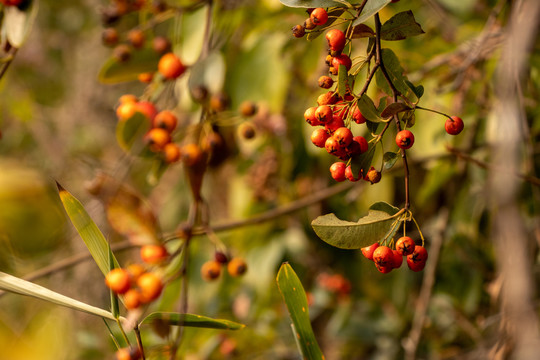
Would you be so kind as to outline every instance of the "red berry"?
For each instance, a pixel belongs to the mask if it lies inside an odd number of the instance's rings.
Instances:
[[[166,130],[170,133],[176,128],[177,124],[177,118],[172,112],[167,110],[163,110],[156,115],[153,121],[153,127],[160,128],[162,128]]]
[[[388,247],[383,245],[376,248],[373,253],[373,261],[378,265],[382,267],[392,267],[392,266],[394,262],[394,255],[393,250]]]
[[[353,119],[357,124],[361,124],[366,122],[366,119],[360,111],[358,107],[355,106],[354,108],[353,115]]]
[[[391,266],[382,266],[376,263],[375,265],[378,271],[384,274],[386,274],[392,271],[393,269],[393,267]]]
[[[314,145],[321,148],[325,147],[325,144],[327,140],[330,136],[326,130],[322,128],[317,128],[319,129],[314,130],[311,136],[311,140]]]
[[[368,151],[369,145],[366,139],[362,136],[355,136],[353,139],[353,141],[357,142],[359,144],[360,148],[360,153],[364,153],[364,152]]]
[[[379,243],[377,242],[369,246],[361,248],[361,251],[364,256],[365,257],[370,260],[373,261],[373,254],[375,250],[375,249],[379,247]]]
[[[158,63],[158,71],[162,74],[165,79],[175,79],[182,75],[185,72],[186,68],[179,58],[173,53],[165,53],[160,59]]]
[[[316,25],[323,25],[327,22],[328,18],[328,14],[324,8],[316,8],[311,12],[310,17],[311,21]]]
[[[336,181],[341,182],[346,180],[345,174],[346,164],[342,162],[334,162],[330,167],[330,171],[332,178]]]
[[[328,132],[332,134],[338,129],[342,127],[344,127],[344,122],[341,116],[333,114],[331,120],[325,124],[325,128]]]
[[[452,116],[452,117],[447,119],[445,123],[445,129],[448,134],[452,135],[456,135],[460,133],[464,128],[464,124],[462,119],[456,116]]]
[[[157,264],[161,263],[168,258],[169,254],[165,247],[162,245],[152,244],[142,246],[140,250],[140,254],[142,261],[148,264]]]
[[[332,136],[335,138],[342,147],[347,147],[353,140],[353,135],[350,129],[346,127],[338,127],[334,132]]]
[[[325,144],[325,148],[328,153],[334,155],[338,154],[342,147],[339,143],[338,140],[333,137],[329,137],[326,141]]]
[[[373,167],[371,167],[368,171],[366,175],[366,180],[368,181],[372,184],[378,183],[381,179],[381,172],[380,172]]]
[[[392,250],[393,256],[393,262],[392,267],[396,269],[400,267],[401,267],[403,260],[403,256],[396,250]]]
[[[318,86],[322,88],[327,89],[331,88],[333,86],[334,82],[332,78],[328,76],[321,76],[318,81]]]
[[[305,30],[304,26],[300,25],[295,25],[292,29],[293,36],[297,38],[302,38],[305,34]]]
[[[414,136],[412,132],[408,130],[401,130],[396,136],[396,144],[402,149],[408,149],[412,147],[414,143]]]
[[[130,278],[129,274],[126,269],[119,268],[115,268],[108,273],[105,278],[106,285],[114,292],[118,294],[124,294],[129,290],[130,286]]]
[[[328,42],[328,43],[330,50],[334,51],[338,53],[342,51],[345,45],[346,41],[345,35],[342,30],[336,29],[332,29],[327,32],[325,36]]]
[[[396,250],[403,256],[407,256],[413,253],[415,249],[415,243],[413,239],[407,236],[406,236],[399,238],[396,243]]]
[[[321,125],[321,122],[317,119],[316,114],[317,107],[309,107],[304,113],[304,117],[307,123],[313,126]]]
[[[352,168],[349,164],[345,170],[345,175],[348,180],[352,182],[355,182],[361,179],[362,178],[361,173],[361,169],[359,169],[357,176],[354,175],[352,169]]]
[[[424,247],[416,245],[413,253],[407,256],[407,263],[410,269],[413,271],[417,272],[423,270],[428,257],[428,255],[427,251]]]
[[[337,70],[338,70],[340,65],[344,65],[345,66],[347,71],[349,71],[352,65],[352,62],[348,55],[344,54],[340,54],[340,55],[334,57],[332,61],[332,67],[333,67]]]
[[[328,92],[320,95],[317,99],[317,103],[319,106],[326,105],[331,105],[336,104],[339,100],[339,96],[338,94],[331,91]]]
[[[136,104],[136,109],[152,121],[153,121],[155,117],[157,114],[157,110],[153,103],[152,103],[148,101],[141,101],[137,103]]]
[[[316,109],[315,114],[316,118],[320,123],[324,124],[329,122],[332,121],[333,113],[331,108],[327,105],[321,105]]]

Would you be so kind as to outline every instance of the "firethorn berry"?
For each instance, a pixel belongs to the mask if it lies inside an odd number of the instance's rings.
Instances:
[[[117,44],[119,40],[119,36],[118,31],[114,28],[107,28],[103,30],[102,35],[102,43],[106,46],[107,46],[111,47]]]
[[[116,360],[138,360],[142,357],[138,348],[132,347],[134,348],[123,348],[118,350],[115,355],[116,356]]]
[[[382,266],[376,263],[375,265],[378,271],[384,274],[386,274],[392,271],[393,269],[393,267],[391,265],[387,266]]]
[[[427,250],[424,247],[416,245],[413,253],[407,256],[407,263],[410,269],[413,271],[417,272],[423,270],[424,267],[427,260],[428,256]]]
[[[383,245],[376,248],[373,253],[373,261],[378,265],[382,267],[392,267],[394,260],[394,255],[392,251],[393,250],[388,247]]]
[[[323,25],[327,22],[328,18],[328,14],[324,8],[316,8],[311,12],[310,17],[311,20],[314,24],[319,25]]]
[[[408,149],[412,147],[414,143],[414,136],[412,132],[408,130],[402,130],[397,133],[396,138],[396,144],[402,149]]]
[[[165,79],[175,79],[182,75],[185,72],[186,68],[179,58],[174,54],[174,53],[170,52],[163,55],[160,59],[158,63],[158,71],[162,74]]]
[[[150,244],[142,246],[140,250],[140,254],[142,261],[148,264],[157,264],[161,263],[166,260],[169,255],[166,249],[163,245]]]
[[[214,255],[214,260],[221,264],[226,264],[229,260],[228,256],[224,253],[220,251],[216,251]]]
[[[247,265],[245,261],[243,259],[239,258],[233,258],[228,262],[227,266],[227,270],[230,276],[237,277],[243,275],[247,270]]]
[[[345,35],[342,30],[336,29],[332,29],[327,32],[325,36],[327,40],[330,50],[336,53],[340,53],[343,49],[345,45],[346,41],[346,39]]]
[[[337,70],[338,70],[340,65],[344,65],[345,66],[347,71],[351,70],[352,62],[348,55],[344,54],[340,54],[340,55],[334,57],[332,61],[332,67],[333,67]]]
[[[403,260],[403,256],[396,250],[392,250],[393,256],[393,260],[392,267],[395,269],[401,267]]]
[[[228,96],[224,93],[219,93],[211,96],[209,105],[211,110],[212,110],[216,112],[220,112],[224,111],[228,108],[230,104],[230,100]]]
[[[1,3],[7,6],[18,6],[22,4],[25,0],[1,0],[0,3]]]
[[[316,109],[315,114],[316,119],[322,124],[328,123],[328,122],[332,121],[333,115],[332,109],[327,105],[321,105]]]
[[[128,45],[124,44],[120,44],[113,49],[113,57],[119,62],[127,62],[131,57],[132,50],[131,49]]]
[[[332,64],[333,56],[331,55],[327,55],[325,59],[325,64],[330,67]]]
[[[360,147],[360,153],[364,153],[364,152],[368,151],[369,145],[366,139],[362,136],[358,135],[353,138],[353,141],[358,143]]]
[[[413,253],[415,249],[415,243],[413,239],[407,236],[404,236],[399,238],[396,242],[396,250],[403,256],[407,256]]]
[[[152,123],[152,126],[156,128],[162,128],[166,130],[170,133],[173,132],[176,127],[178,122],[177,118],[172,112],[167,110],[164,110],[158,113],[157,113]]]
[[[117,268],[112,270],[106,275],[105,280],[107,286],[114,292],[118,294],[122,294],[128,291],[130,287],[130,277],[128,272],[124,269],[120,268]]]
[[[361,179],[362,178],[361,173],[362,170],[360,168],[356,177],[353,173],[353,171],[351,165],[350,165],[346,167],[345,171],[345,175],[348,180],[352,182],[355,182]]]
[[[163,284],[160,278],[155,274],[151,272],[146,272],[140,276],[137,280],[137,285],[140,290],[141,296],[141,303],[148,303],[158,298],[161,293],[163,288]]]
[[[134,284],[135,285],[137,280],[140,276],[141,275],[146,272],[145,268],[140,264],[136,263],[135,264],[131,264],[125,269],[127,270],[130,277],[130,281],[133,287]]]
[[[304,22],[303,26],[304,26],[305,29],[310,30],[314,29],[317,25],[313,22],[311,18],[307,18]]]
[[[372,184],[378,183],[381,179],[381,172],[377,171],[374,167],[371,167],[368,171],[366,175],[366,180],[370,182]]]
[[[456,116],[452,116],[452,117],[447,119],[445,123],[445,129],[448,134],[453,135],[458,135],[464,128],[464,124],[462,119]]]
[[[153,39],[152,44],[152,49],[158,54],[162,55],[171,51],[171,42],[165,37],[161,36],[157,36]]]
[[[357,124],[361,124],[366,122],[366,119],[360,111],[358,107],[355,106],[354,108],[353,115],[352,114],[353,119]]]
[[[122,103],[117,107],[116,112],[117,118],[122,121],[124,121],[134,116],[137,111],[137,101],[133,102],[127,101]]]
[[[375,249],[379,247],[379,243],[377,242],[369,246],[361,248],[361,251],[364,257],[365,257],[369,260],[373,261],[373,254],[375,250]]]
[[[146,41],[145,36],[142,30],[138,29],[133,29],[128,32],[127,37],[127,38],[129,42],[134,48],[139,49],[143,47],[144,45],[145,39]]]
[[[214,260],[209,260],[202,265],[201,270],[201,274],[202,278],[206,281],[211,281],[216,279],[220,276],[221,272],[221,264],[218,262]]]
[[[153,79],[154,75],[154,73],[152,72],[145,72],[147,73],[142,73],[138,74],[138,80],[143,83],[151,83]]]
[[[199,145],[194,143],[190,143],[185,145],[181,147],[182,160],[184,164],[189,167],[192,167],[201,163],[204,158],[202,150]]]
[[[144,140],[147,145],[152,152],[159,152],[163,150],[166,144],[171,143],[171,137],[169,133],[165,129],[159,128],[153,128],[144,136]]]
[[[336,104],[339,100],[339,96],[338,94],[333,92],[334,91],[330,91],[328,92],[320,95],[317,99],[317,103],[319,106],[326,105],[331,105]]]
[[[345,174],[346,164],[342,162],[334,162],[330,167],[330,172],[332,177],[335,181],[342,182],[346,180]]]
[[[325,147],[325,144],[327,140],[330,136],[326,130],[322,128],[319,128],[314,130],[311,136],[311,140],[314,145],[321,148]]]
[[[127,103],[129,102],[134,103],[138,102],[138,98],[134,95],[130,94],[125,94],[120,97],[118,101],[121,104]]]
[[[325,129],[331,134],[332,134],[338,129],[342,127],[344,127],[344,122],[341,116],[333,114],[332,119],[332,120],[323,125],[325,125]]]
[[[325,147],[326,151],[330,154],[335,155],[340,151],[342,147],[339,143],[335,138],[331,136],[331,137],[328,138],[325,143]]]
[[[332,78],[328,76],[321,76],[318,80],[318,86],[322,88],[327,89],[331,88],[333,86],[334,82]]]
[[[332,136],[336,139],[341,146],[346,147],[353,141],[353,135],[350,129],[346,127],[339,127],[341,128],[336,129],[333,134]]]
[[[292,29],[293,36],[297,38],[302,38],[305,34],[305,30],[304,26],[297,24],[299,25],[295,25]]]
[[[163,154],[165,163],[170,164],[174,163],[179,161],[181,157],[181,151],[180,146],[176,144],[171,142],[171,143],[166,144],[163,149]]]
[[[252,123],[248,122],[244,122],[239,126],[238,131],[240,136],[245,139],[252,139],[255,137],[256,133],[255,129]]]
[[[139,290],[138,289],[134,289],[132,288],[127,291],[124,295],[123,302],[126,308],[126,309],[131,310],[138,308],[141,304],[141,294]]]
[[[317,109],[317,107],[309,107],[304,113],[304,117],[307,123],[313,126],[321,125],[320,121],[317,119],[315,113]]]
[[[246,117],[250,117],[254,115],[257,111],[257,105],[253,102],[248,100],[241,103],[239,107],[239,111],[242,116]]]
[[[144,115],[150,120],[153,121],[155,117],[157,114],[157,110],[153,103],[152,103],[148,101],[141,101],[136,104],[137,111],[141,112]]]
[[[204,86],[200,85],[193,88],[190,93],[193,100],[199,103],[202,103],[206,101],[208,97],[208,89]]]

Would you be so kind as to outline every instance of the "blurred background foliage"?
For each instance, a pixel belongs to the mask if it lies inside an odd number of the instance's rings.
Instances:
[[[107,3],[92,1],[40,0],[35,26],[0,85],[0,271],[22,276],[86,250],[64,214],[53,183],[56,179],[80,199],[112,244],[124,240],[107,225],[103,205],[84,188],[100,170],[120,177],[147,199],[166,235],[188,216],[190,194],[181,167],[170,167],[155,186],[145,181],[151,165],[147,160],[127,158],[115,141],[115,107],[120,94],[142,94],[146,85],[136,82],[102,85],[96,76],[112,51],[101,44],[100,12]],[[420,105],[463,117],[467,128],[462,135],[450,138],[444,131],[444,118],[428,112],[416,111],[415,146],[410,152],[412,209],[430,244],[433,237],[442,236],[442,246],[418,351],[419,358],[442,359],[482,358],[494,344],[500,319],[497,304],[498,287],[490,228],[486,170],[447,151],[450,146],[489,164],[489,120],[493,107],[493,80],[511,2],[488,0],[422,0],[393,3],[380,13],[383,21],[399,11],[410,9],[427,34],[397,42],[386,42],[382,45],[393,49],[411,80],[426,87]],[[383,276],[358,252],[332,248],[317,238],[309,224],[318,215],[333,212],[342,219],[357,221],[376,200],[399,205],[404,202],[402,168],[396,165],[376,186],[362,182],[328,199],[271,221],[217,233],[233,253],[247,259],[250,271],[240,280],[225,276],[213,283],[203,282],[198,272],[202,263],[213,256],[214,247],[203,236],[193,240],[190,273],[190,312],[242,322],[248,327],[236,332],[187,328],[181,350],[182,359],[294,359],[298,357],[287,314],[274,281],[281,262],[290,261],[311,296],[313,326],[327,359],[402,359],[424,273],[413,273],[405,267]],[[208,86],[214,92],[225,91],[234,110],[245,100],[257,101],[260,110],[255,121],[260,130],[252,142],[239,138],[232,127],[223,126],[236,152],[206,176],[202,195],[210,203],[212,225],[247,218],[311,195],[333,184],[327,170],[333,159],[308,141],[311,131],[302,114],[323,91],[317,87],[317,78],[324,73],[325,40],[322,36],[311,42],[291,37],[290,28],[306,18],[305,10],[284,7],[278,0],[251,1],[215,0],[212,45],[217,55]],[[102,321],[35,300],[7,294],[0,298],[0,346],[3,359],[111,359],[114,349]],[[109,308],[109,295],[98,268],[90,260],[35,281],[56,291],[103,308]],[[522,172],[534,175],[540,165],[537,141],[540,135],[540,41],[536,42],[524,88],[529,144],[528,164],[520,164]],[[158,29],[175,41],[174,49],[191,65],[198,57],[204,15],[197,12],[180,21],[170,20]],[[538,188],[525,181],[521,185],[520,208],[535,255],[538,238]],[[164,341],[151,329],[142,329],[150,359],[161,359]],[[180,283],[169,284],[156,309],[169,309],[178,298]],[[334,275],[334,280],[350,284],[350,291],[337,291],[322,280]],[[138,256],[135,249],[118,253],[121,262],[128,263]],[[126,19],[118,28],[127,31],[137,19]],[[188,102],[182,105],[196,116],[196,106]],[[185,4],[191,1],[170,0],[171,4]],[[472,49],[480,48],[479,54],[471,59]],[[538,281],[538,266],[530,269]],[[357,40],[357,49],[364,49],[363,40]],[[501,165],[500,176],[510,176]],[[409,233],[419,238],[412,226]],[[370,94],[378,95],[374,85]]]

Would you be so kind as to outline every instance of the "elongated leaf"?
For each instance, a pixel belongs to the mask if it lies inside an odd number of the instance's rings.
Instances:
[[[383,202],[378,202],[371,206],[366,216],[359,219],[358,222],[353,222],[341,220],[333,214],[329,214],[319,217],[312,221],[311,225],[316,233],[322,240],[335,247],[346,249],[358,249],[381,240],[393,230],[399,227],[397,223],[402,221],[398,208]]]
[[[357,101],[357,105],[364,117],[372,122],[381,122],[385,120],[381,117],[375,106],[373,101],[367,94],[363,94],[359,100]]]
[[[360,173],[362,177],[366,175],[371,165],[375,151],[375,147],[373,144],[369,144],[368,150],[362,154],[353,156],[351,160],[351,170],[355,176]]]
[[[371,37],[375,37],[375,31],[368,26],[364,24],[359,24],[353,28],[353,32],[351,38],[360,38]]]
[[[117,122],[116,133],[116,139],[121,148],[126,152],[131,154],[144,156],[146,153],[141,152],[145,147],[143,139],[144,135],[151,127],[150,120],[140,112],[136,112],[133,116],[126,120]]]
[[[388,119],[400,112],[406,111],[411,109],[408,105],[398,102],[397,102],[389,104],[382,112],[381,114],[381,118]]]
[[[291,319],[293,323],[293,330],[302,355],[304,359],[312,360],[317,359],[325,359],[325,358],[319,347],[312,328],[309,315],[307,298],[303,287],[298,277],[292,268],[288,263],[283,263],[279,271],[276,280],[280,291],[287,307]]]
[[[393,51],[387,48],[381,50],[382,59],[391,82],[392,82],[396,89],[412,103],[416,103],[418,99],[414,91],[407,84],[408,80],[400,63],[398,58]],[[376,76],[376,80],[377,86],[383,90],[387,95],[391,96],[393,95],[391,89],[381,71],[377,71]]]
[[[395,15],[383,24],[381,28],[381,39],[393,41],[394,40],[402,40],[414,36],[419,35],[424,33],[419,23],[417,23],[411,10],[401,12]]]
[[[281,3],[287,6],[291,7],[314,8],[321,7],[325,8],[332,7],[346,7],[346,5],[343,1],[331,0],[280,0]],[[350,1],[349,4],[354,4],[358,3],[358,1]]]
[[[391,2],[391,0],[369,0],[366,4],[359,17],[354,21],[352,25],[355,26],[360,24],[364,22],[381,10]]]
[[[111,58],[106,61],[100,70],[98,77],[99,81],[106,84],[112,84],[137,80],[137,77],[140,73],[153,72],[157,70],[157,66],[159,59],[159,55],[154,51],[150,49],[144,49],[142,50],[133,51],[129,60],[125,62],[118,62],[115,58]]]
[[[244,328],[245,325],[228,320],[220,319],[215,319],[199,315],[191,314],[186,314],[166,312],[155,312],[150,314],[141,321],[141,325],[150,323],[157,321],[170,325],[179,326],[195,327],[216,329],[237,330]]]
[[[395,164],[399,157],[398,153],[392,152],[386,152],[383,156],[384,169],[387,170],[391,169]]]
[[[36,298],[79,311],[109,319],[114,320],[116,319],[113,314],[107,311],[87,304],[66,296],[60,294],[41,286],[16,277],[2,272],[0,272],[0,289],[6,291]]]
[[[343,97],[349,87],[348,82],[348,73],[346,68],[345,65],[340,64],[338,70],[338,92],[339,96]]]
[[[105,276],[109,271],[109,245],[102,233],[86,211],[81,203],[70,193],[57,183],[60,198],[69,217],[79,234],[85,243],[96,263]],[[113,257],[115,267],[119,267],[117,260]]]
[[[118,296],[115,292],[110,289],[111,308],[111,312],[114,317],[118,317],[119,315],[119,307]],[[115,268],[114,261],[114,255],[109,245],[109,271],[113,270]]]
[[[7,39],[13,47],[20,48],[28,37],[35,19],[37,15],[38,7],[37,1],[33,0],[30,4],[27,9],[21,10],[16,6],[8,6],[4,7],[4,26],[6,33]]]

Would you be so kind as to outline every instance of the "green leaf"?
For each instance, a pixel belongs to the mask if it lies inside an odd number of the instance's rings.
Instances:
[[[70,193],[57,183],[60,198],[68,216],[86,245],[96,263],[105,276],[109,271],[109,245],[102,233],[86,211],[81,203]],[[114,266],[119,267],[117,260],[113,256]]]
[[[389,104],[389,105],[385,107],[381,114],[381,118],[388,119],[392,117],[400,112],[406,111],[412,109],[410,107],[403,103],[397,102]]]
[[[357,101],[357,105],[363,115],[367,119],[372,122],[380,122],[385,121],[380,116],[371,98],[367,94],[363,94],[359,100]]]
[[[399,227],[399,222],[403,221],[401,216],[402,212],[397,208],[389,204],[382,202],[378,202],[371,206],[366,216],[361,218],[356,222],[344,221],[339,219],[333,214],[329,214],[319,217],[312,221],[312,226],[317,235],[324,241],[329,244],[336,247],[346,249],[358,249],[382,240],[386,236],[392,236]]]
[[[358,174],[361,172],[363,177],[370,168],[371,164],[375,151],[375,145],[369,144],[368,150],[360,155],[356,155],[351,158],[351,169],[354,174]]]
[[[312,328],[310,320],[307,298],[303,287],[298,277],[292,268],[288,263],[283,263],[279,271],[276,280],[280,291],[287,307],[291,319],[293,323],[292,325],[295,337],[299,346],[303,359],[313,360],[314,359],[325,359],[325,358],[319,347]]]
[[[186,314],[167,312],[154,312],[145,317],[140,324],[148,324],[156,321],[170,325],[205,328],[235,330],[244,329],[245,325],[231,321],[222,319],[215,319],[199,315],[191,314]]]
[[[406,125],[407,128],[412,127],[414,126],[415,122],[415,114],[414,110],[412,110],[404,113],[401,119]]]
[[[348,72],[345,66],[345,65],[340,64],[339,66],[338,73],[338,88],[337,86],[339,96],[343,97],[346,93],[347,89],[349,88],[348,81]]]
[[[34,22],[37,15],[38,7],[37,1],[30,1],[30,5],[25,9],[21,10],[16,6],[8,6],[4,7],[4,12],[3,27],[4,27],[8,42],[15,48],[20,48],[28,37]]]
[[[60,294],[41,286],[2,272],[0,272],[0,289],[5,291],[36,298],[52,303],[79,311],[105,318],[113,320],[116,320],[113,314],[107,311],[87,304],[66,296]]]
[[[344,7],[348,6],[342,1],[336,0],[280,0],[281,3],[285,5],[291,7],[312,8],[323,7],[321,8],[338,7]],[[350,4],[358,3],[358,1],[355,1]]]
[[[419,35],[424,33],[419,23],[417,23],[411,10],[401,12],[395,15],[383,24],[381,28],[381,39],[390,41],[401,40],[414,36]]]
[[[352,24],[354,26],[358,25],[364,22],[381,10],[391,2],[391,0],[369,0],[366,4],[360,15]]]
[[[329,9],[328,14],[329,17],[328,20],[324,25],[325,26],[318,26],[307,34],[307,38],[310,42],[311,41],[315,39],[328,29],[328,27],[332,25],[347,9],[344,7],[339,7],[337,8]]]
[[[141,73],[157,71],[157,65],[161,56],[151,49],[143,49],[139,50],[133,51],[129,60],[125,62],[119,62],[114,58],[112,57],[105,62],[98,75],[98,80],[105,84],[114,84],[129,81],[137,80],[137,76]]]
[[[412,103],[416,103],[418,99],[414,91],[407,84],[408,80],[404,73],[404,71],[400,64],[399,60],[392,50],[385,48],[381,50],[382,59],[388,75],[395,88]],[[377,71],[376,76],[376,82],[378,87],[389,96],[393,96],[391,89],[381,71]]]
[[[115,292],[110,289],[111,309],[111,313],[116,319],[119,315],[119,307],[118,296]],[[115,269],[115,265],[114,256],[109,244],[109,271]]]
[[[383,155],[383,159],[384,169],[387,170],[391,169],[395,164],[399,157],[399,154],[394,152],[387,152]]]
[[[353,32],[351,36],[351,38],[355,39],[356,38],[375,37],[375,31],[370,27],[364,24],[359,24],[353,28]]]
[[[139,112],[137,112],[130,118],[123,121],[118,121],[116,129],[116,139],[121,148],[127,153],[141,155],[145,154],[140,152],[145,148],[143,137],[149,130],[151,126],[150,120],[146,116]]]
[[[408,80],[406,80],[406,84],[411,88],[419,100],[423,95],[424,93],[424,88],[422,85],[416,86],[411,82]]]

